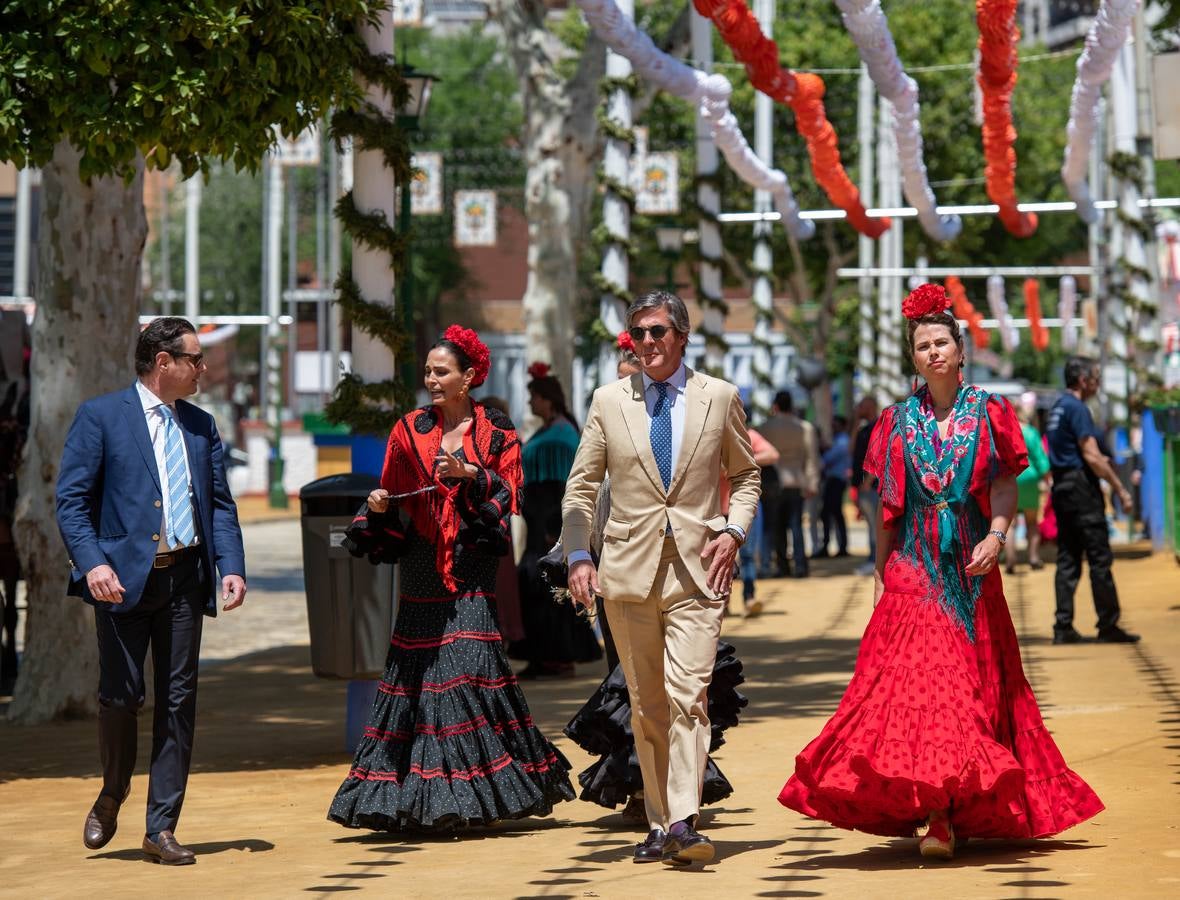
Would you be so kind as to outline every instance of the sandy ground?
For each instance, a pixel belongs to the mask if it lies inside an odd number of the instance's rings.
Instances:
[[[140,851],[150,738],[141,728],[141,765],[115,839],[100,853],[81,846],[82,819],[100,787],[94,722],[65,722],[34,728],[0,727],[0,895],[19,897],[117,896],[122,897],[291,897],[302,893],[367,892],[400,897],[810,897],[1180,897],[1180,685],[1180,573],[1171,558],[1125,548],[1115,568],[1127,627],[1145,634],[1138,646],[1051,646],[1052,568],[1007,578],[1009,599],[1031,682],[1065,758],[1103,797],[1108,811],[1051,841],[972,842],[949,864],[923,865],[911,840],[890,840],[831,828],[782,808],[775,799],[798,750],[819,731],[846,685],[871,602],[870,580],[851,575],[854,559],[818,563],[810,580],[762,582],[767,612],[757,620],[730,619],[725,630],[746,665],[749,708],[716,759],[736,787],[733,797],[708,810],[702,827],[717,843],[719,860],[707,868],[682,871],[630,863],[631,845],[642,837],[612,812],[580,801],[560,805],[551,817],[501,825],[465,837],[428,839],[346,830],[324,820],[328,804],[349,763],[342,747],[344,684],[314,678],[309,664],[295,525],[289,520],[249,526],[253,593],[241,617],[222,616],[206,630],[195,760],[179,836],[200,855],[197,865],[175,870],[144,863]],[[578,679],[527,683],[526,694],[540,728],[554,738],[602,677],[597,665],[581,667]],[[1093,622],[1088,585],[1078,595],[1078,624],[1085,633]],[[557,742],[579,771],[590,759],[563,738]]]

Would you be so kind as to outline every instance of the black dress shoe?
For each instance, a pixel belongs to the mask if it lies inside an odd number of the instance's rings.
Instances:
[[[113,837],[117,830],[117,816],[122,803],[109,795],[100,795],[85,819],[83,839],[85,847],[91,850],[98,850],[105,846]]]
[[[1054,630],[1053,645],[1076,644],[1082,642],[1083,638],[1076,630],[1071,628],[1067,631]]]
[[[1117,625],[1098,633],[1097,642],[1108,643],[1137,643],[1141,638],[1140,634],[1130,633],[1125,631]]]
[[[687,820],[672,825],[664,844],[664,864],[676,866],[685,866],[695,862],[708,863],[714,859],[715,849],[711,841],[703,835],[695,831]]]
[[[654,828],[649,833],[645,841],[635,846],[633,861],[639,863],[657,862],[663,858],[667,835],[661,828]]]
[[[142,850],[149,860],[165,865],[187,865],[195,863],[195,853],[178,842],[172,832],[166,830],[160,832],[155,842],[146,834],[142,846]]]

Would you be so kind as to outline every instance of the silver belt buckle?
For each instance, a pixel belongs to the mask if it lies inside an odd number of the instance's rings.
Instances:
[[[172,563],[172,553],[156,554],[153,563],[153,569],[160,569],[169,567]]]

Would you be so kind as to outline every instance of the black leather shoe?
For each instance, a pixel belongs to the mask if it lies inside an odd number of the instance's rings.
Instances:
[[[105,846],[113,837],[117,830],[117,816],[122,803],[109,795],[100,795],[85,819],[83,839],[85,847],[91,850],[98,850]]]
[[[646,863],[660,861],[663,857],[667,835],[661,828],[654,828],[649,833],[644,842],[636,845],[633,859],[634,863]]]
[[[1083,638],[1076,630],[1071,628],[1067,631],[1055,631],[1053,638],[1053,645],[1076,644],[1082,642]]]
[[[1108,643],[1137,643],[1141,638],[1140,634],[1130,633],[1125,631],[1117,625],[1098,633],[1097,642]]]
[[[695,831],[687,820],[673,824],[664,843],[664,864],[676,866],[685,866],[695,862],[707,863],[713,860],[715,853],[714,845],[707,837]]]
[[[160,832],[156,841],[152,840],[150,836],[145,835],[142,846],[142,850],[148,859],[163,865],[187,865],[195,863],[195,853],[178,842],[172,832],[166,830]]]

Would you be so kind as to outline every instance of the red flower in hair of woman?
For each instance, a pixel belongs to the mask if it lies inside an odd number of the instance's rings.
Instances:
[[[534,380],[549,376],[551,369],[546,362],[536,361],[529,365],[527,369],[527,374]]]
[[[626,330],[618,334],[617,339],[617,346],[619,350],[634,354],[635,350],[634,340]]]
[[[473,387],[481,385],[485,382],[490,370],[490,353],[487,347],[479,337],[476,331],[454,324],[445,329],[443,338],[463,350],[470,361],[474,376],[471,383]]]
[[[902,303],[902,311],[904,316],[909,319],[914,319],[943,312],[951,305],[950,297],[941,285],[926,283],[919,286],[909,293]]]

